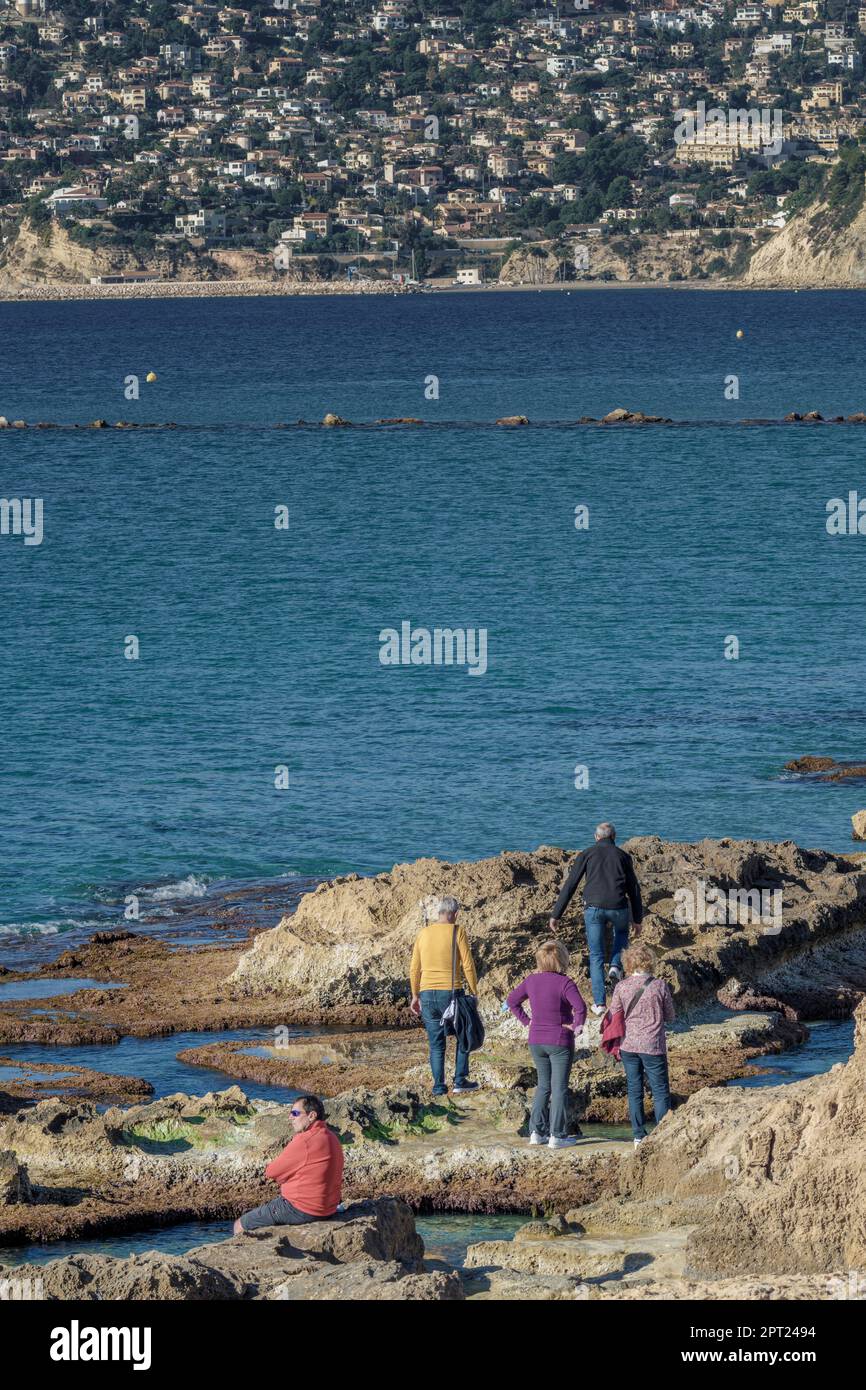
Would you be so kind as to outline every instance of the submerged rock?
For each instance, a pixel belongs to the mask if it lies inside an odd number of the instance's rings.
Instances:
[[[815,780],[833,782],[855,779],[866,778],[866,764],[845,765],[837,763],[835,759],[828,757],[807,756],[785,764],[785,770],[801,773],[810,773],[819,774]]]
[[[502,426],[524,426],[530,423],[528,418],[524,415],[515,415],[498,418],[496,424]]]
[[[602,424],[617,424],[621,423],[640,424],[672,423],[670,418],[651,415],[647,415],[642,412],[633,412],[620,408],[612,410],[600,420]]]
[[[835,761],[832,757],[807,755],[801,758],[790,761],[784,765],[786,770],[798,772],[812,772],[824,770],[835,766]]]

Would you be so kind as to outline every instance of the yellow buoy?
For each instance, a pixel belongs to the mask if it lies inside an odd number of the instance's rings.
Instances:
[[[156,373],[152,371],[149,371],[146,377],[146,382],[154,382],[158,379]]]
[[[742,339],[744,336],[744,332],[741,328],[736,333],[737,339]]]

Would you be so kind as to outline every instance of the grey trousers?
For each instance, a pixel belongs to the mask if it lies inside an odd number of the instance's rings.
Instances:
[[[538,1076],[538,1083],[533,1100],[530,1123],[531,1129],[545,1139],[550,1137],[563,1138],[568,1136],[566,1109],[569,1075],[574,1056],[574,1048],[566,1045],[542,1045],[534,1044],[530,1048]]]
[[[317,1221],[330,1219],[310,1215],[299,1210],[290,1202],[279,1195],[271,1201],[243,1214],[239,1219],[244,1232],[271,1226],[305,1224]]]

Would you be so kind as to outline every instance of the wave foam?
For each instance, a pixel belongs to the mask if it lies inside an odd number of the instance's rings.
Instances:
[[[191,873],[186,878],[175,883],[166,884],[154,889],[150,895],[154,901],[161,901],[174,898],[198,898],[204,896],[207,891],[207,883],[202,879]]]
[[[30,922],[0,925],[0,935],[51,935],[74,929],[83,925],[79,922],[70,920],[44,923]]]

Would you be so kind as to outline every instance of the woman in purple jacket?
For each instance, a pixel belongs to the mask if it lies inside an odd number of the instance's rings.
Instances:
[[[570,961],[569,951],[561,941],[547,940],[536,951],[538,972],[529,976],[510,993],[507,1000],[509,1009],[520,1022],[529,1028],[529,1047],[537,1070],[538,1082],[532,1105],[530,1145],[547,1144],[551,1148],[571,1147],[577,1143],[577,1138],[568,1134],[566,1111],[569,1073],[573,1062],[575,1033],[581,1030],[586,1018],[586,1005],[573,980],[566,974]],[[532,1018],[527,1016],[521,1004],[529,1000]]]

